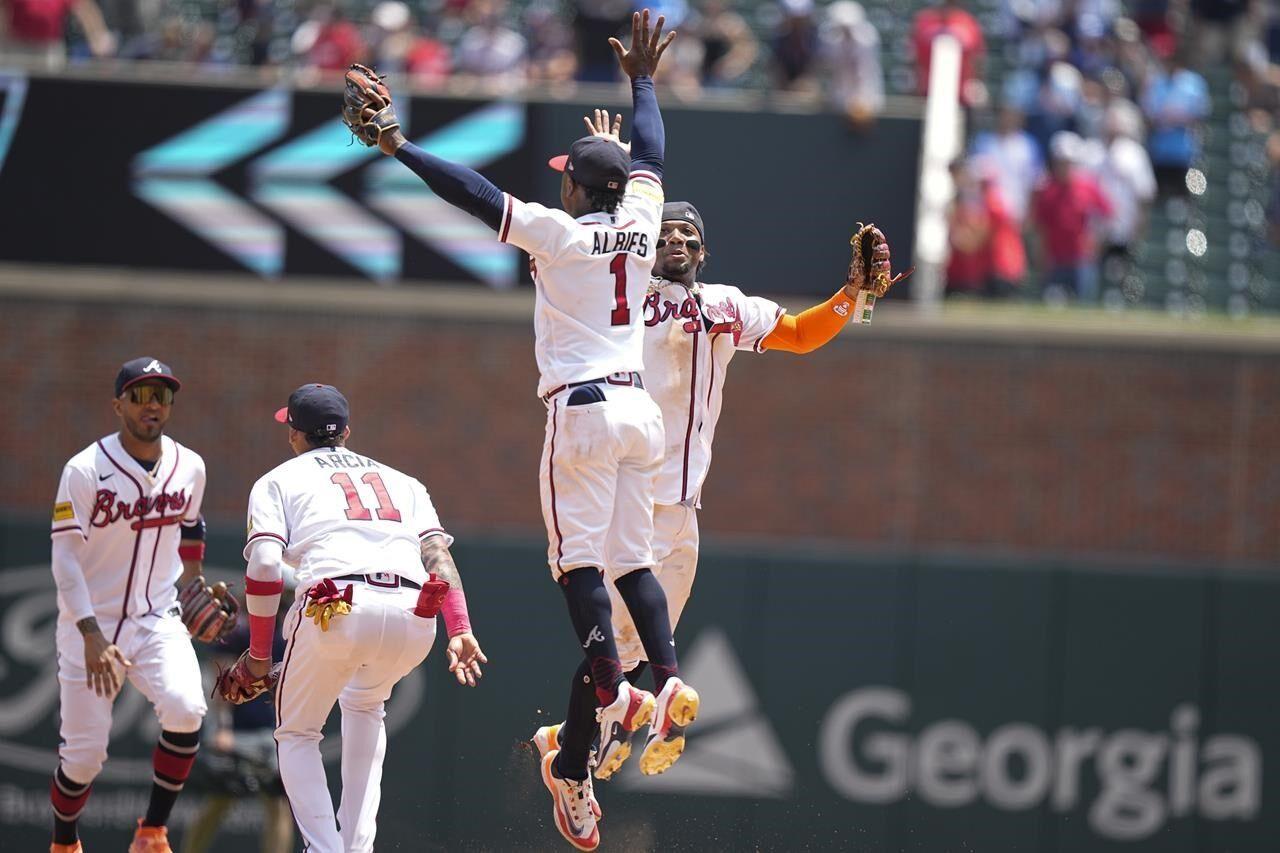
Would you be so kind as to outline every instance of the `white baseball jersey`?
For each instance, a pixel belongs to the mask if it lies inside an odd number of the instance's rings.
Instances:
[[[614,214],[598,212],[575,219],[565,212],[504,195],[504,210],[499,235],[501,240],[521,248],[531,256],[531,271],[536,288],[535,325],[535,353],[540,372],[539,396],[568,383],[597,379],[613,373],[640,371],[643,366],[643,332],[640,315],[654,260],[664,198],[660,182],[650,172],[633,171],[622,202]]]
[[[198,454],[164,435],[161,439],[161,456],[151,473],[126,452],[117,434],[104,437],[71,458],[64,467],[53,510],[51,536],[82,536],[86,545],[78,551],[80,566],[88,593],[88,614],[85,602],[70,601],[59,588],[60,621],[74,622],[93,614],[107,637],[114,640],[126,619],[162,613],[176,605],[176,585],[183,569],[178,553],[181,523],[194,523],[198,518],[203,498],[206,475],[204,462]]]
[[[433,535],[444,535],[449,545],[453,540],[444,531],[425,487],[418,480],[372,459],[343,448],[319,448],[293,457],[257,480],[250,494],[245,557],[255,541],[268,536],[284,544],[283,560],[294,567],[300,591],[327,577],[380,572],[392,573],[421,584],[428,579],[420,555],[420,540]]]
[[[785,310],[772,300],[747,296],[738,287],[698,283],[693,290],[682,284],[655,277],[644,302],[644,383],[662,411],[665,433],[664,463],[656,485],[655,503],[665,505],[697,501],[710,465],[714,432],[722,408],[723,390],[728,364],[738,350],[762,351],[762,343],[783,316]]]

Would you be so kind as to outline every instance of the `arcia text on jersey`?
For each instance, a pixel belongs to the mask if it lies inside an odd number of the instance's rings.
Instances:
[[[318,454],[312,457],[318,466],[322,468],[356,469],[365,468],[377,468],[381,466],[374,460],[349,452],[342,453]]]

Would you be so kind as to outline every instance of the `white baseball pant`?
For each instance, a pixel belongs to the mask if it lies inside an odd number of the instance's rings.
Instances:
[[[542,505],[549,543],[548,558],[553,578],[557,580],[567,571],[585,566],[601,568],[610,579],[652,565],[653,503],[655,480],[662,463],[664,432],[660,409],[644,389],[600,383],[606,400],[577,406],[567,405],[572,390],[561,391],[550,400],[540,475]]]
[[[666,595],[671,628],[674,632],[690,595],[696,572],[699,544],[699,533],[696,508],[680,504],[672,505],[655,505],[653,509],[654,529],[652,544],[655,561],[652,569]],[[631,616],[614,584],[608,583],[612,606],[614,634],[620,661],[624,672],[629,671],[647,657]]]
[[[115,643],[133,666],[126,671],[127,679],[153,704],[162,730],[183,733],[199,731],[207,709],[200,669],[187,629],[179,617],[166,615],[127,619],[121,627]],[[114,697],[99,697],[89,686],[84,661],[84,642],[75,624],[60,620],[56,634],[60,696],[60,762],[67,777],[77,784],[89,784],[100,773],[107,754]]]
[[[386,738],[384,706],[395,684],[423,661],[434,643],[437,619],[413,615],[419,591],[404,587],[393,589],[371,586],[363,582],[335,581],[340,591],[348,584],[354,585],[351,613],[333,618],[326,632],[304,615],[306,599],[301,590],[283,625],[287,641],[282,674],[276,690],[276,737],[281,778],[306,849],[315,853],[364,853],[373,849]],[[319,746],[324,723],[336,701],[341,708],[341,801],[335,817]]]

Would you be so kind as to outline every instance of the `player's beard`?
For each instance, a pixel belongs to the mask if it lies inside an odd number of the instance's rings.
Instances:
[[[159,441],[163,433],[164,427],[164,422],[161,418],[150,424],[145,423],[140,419],[135,420],[128,418],[124,418],[124,425],[132,437],[141,442],[152,443]]]
[[[684,277],[689,271],[691,267],[691,260],[686,255],[685,259],[674,261],[669,259],[664,261],[659,274],[664,278],[671,280],[678,280]]]

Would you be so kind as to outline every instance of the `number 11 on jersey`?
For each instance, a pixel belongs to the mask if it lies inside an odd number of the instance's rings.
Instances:
[[[372,514],[362,501],[355,484],[348,473],[335,473],[330,478],[332,482],[342,488],[347,504],[346,517],[350,520],[372,521]],[[373,488],[378,504],[376,511],[379,520],[401,522],[401,514],[394,505],[379,472],[368,472],[361,477],[361,481]]]

